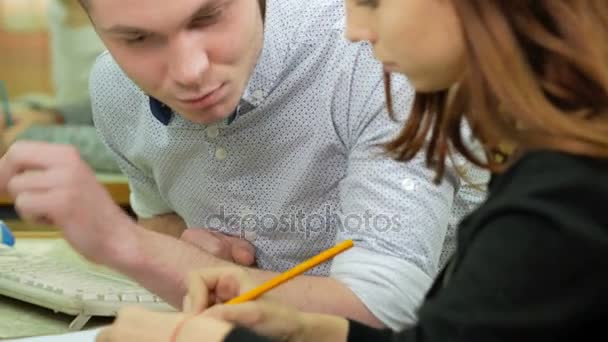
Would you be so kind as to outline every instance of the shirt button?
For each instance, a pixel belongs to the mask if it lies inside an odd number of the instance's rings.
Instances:
[[[257,233],[254,231],[249,230],[245,230],[243,236],[244,239],[251,243],[255,242],[257,238]]]
[[[225,148],[221,147],[220,147],[216,149],[215,154],[215,158],[220,161],[222,161],[226,159],[227,157],[227,151]]]
[[[241,211],[241,215],[240,222],[245,225],[241,227],[241,236],[246,240],[250,242],[254,242],[257,238],[257,234],[255,230],[258,229],[257,224],[257,219],[255,214],[251,208],[246,207]]]
[[[464,157],[459,156],[455,156],[453,159],[453,163],[455,167],[459,168],[463,168],[466,164],[466,159],[465,161]]]
[[[407,191],[414,191],[416,186],[415,182],[412,180],[407,178],[403,180],[402,183],[403,188]]]
[[[252,95],[254,99],[259,101],[263,99],[264,95],[264,91],[260,90],[257,90],[253,92]]]
[[[213,139],[217,138],[219,135],[219,128],[216,126],[214,125],[207,128],[206,131],[208,138]]]

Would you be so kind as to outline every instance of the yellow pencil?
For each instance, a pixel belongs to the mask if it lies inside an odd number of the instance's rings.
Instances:
[[[352,247],[354,245],[352,240],[347,240],[305,261],[289,270],[251,290],[240,295],[225,303],[228,304],[240,304],[257,298],[276,287],[293,278],[328,260]]]

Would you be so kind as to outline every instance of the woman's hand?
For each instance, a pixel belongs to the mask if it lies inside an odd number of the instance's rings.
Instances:
[[[224,303],[254,288],[258,285],[248,273],[245,269],[237,267],[227,267],[225,268],[210,268],[190,273],[187,280],[188,293],[184,299],[183,308],[185,312],[195,313],[199,313],[217,304]]]
[[[184,300],[184,310],[191,313],[201,313],[201,316],[231,323],[251,329],[260,335],[283,341],[312,341],[316,342],[327,341],[345,341],[347,336],[348,322],[344,319],[331,316],[301,313],[293,308],[273,302],[272,297],[267,295],[262,297],[258,300],[241,304],[221,304],[255,287],[255,282],[244,269],[234,267],[230,268],[207,269],[191,273],[188,280],[189,293]]]
[[[135,341],[158,342],[170,342],[178,326],[184,321],[184,324],[176,337],[174,341],[179,342],[193,342],[208,341],[210,342],[223,341],[233,327],[231,324],[213,319],[209,317],[198,316],[196,317],[182,313],[168,313],[154,312],[135,307],[129,307],[120,311],[116,319],[112,325],[102,330],[98,335],[96,339],[97,342],[128,342]]]

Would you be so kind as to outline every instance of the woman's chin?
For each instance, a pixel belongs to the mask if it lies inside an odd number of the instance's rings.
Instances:
[[[448,89],[454,84],[451,82],[439,81],[435,79],[413,78],[409,78],[410,82],[418,93],[433,93],[443,91]]]

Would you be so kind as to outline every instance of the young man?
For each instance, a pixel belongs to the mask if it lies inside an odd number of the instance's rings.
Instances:
[[[96,126],[131,182],[132,205],[140,220],[138,225],[118,211],[77,158],[63,147],[25,144],[14,146],[0,166],[0,186],[8,186],[23,216],[35,219],[43,218],[63,228],[67,239],[88,258],[122,271],[178,307],[184,294],[184,276],[191,269],[224,265],[232,261],[250,265],[254,246],[257,267],[246,268],[258,280],[268,279],[341,240],[354,239],[356,247],[306,276],[299,277],[272,292],[278,300],[305,310],[330,313],[396,329],[413,322],[416,309],[436,273],[451,211],[468,210],[482,199],[458,197],[453,204],[458,185],[456,175],[438,187],[432,184],[433,172],[426,169],[423,156],[405,165],[384,156],[380,145],[396,135],[400,123],[391,120],[386,111],[382,71],[366,44],[349,44],[344,38],[344,13],[342,0],[174,0],[85,0],[92,21],[110,53],[101,56],[92,72],[91,90]],[[392,85],[397,99],[413,99],[413,92],[403,79]],[[200,247],[142,227],[178,234],[188,228],[184,237]],[[208,246],[209,239],[227,243],[234,253]],[[400,112],[408,111],[412,103],[395,103]],[[29,155],[35,149],[41,156],[34,161]]]

